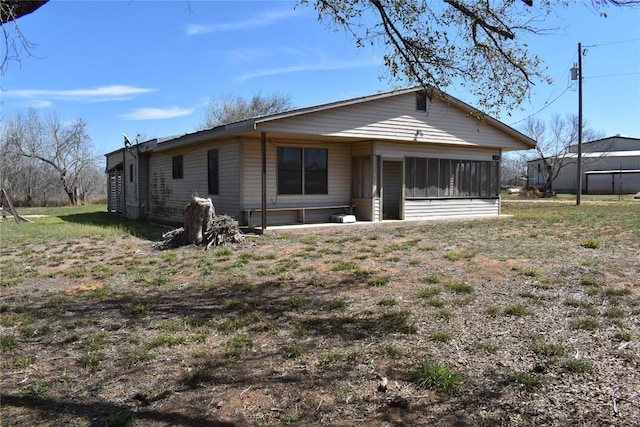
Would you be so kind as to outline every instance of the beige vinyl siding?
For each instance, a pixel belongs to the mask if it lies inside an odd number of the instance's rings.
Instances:
[[[123,161],[123,155],[122,150],[118,150],[120,151],[113,152],[107,155],[106,158],[106,170],[108,171],[112,169],[117,165]]]
[[[439,100],[429,104],[428,113],[415,111],[415,93],[410,93],[402,95],[344,106],[327,110],[316,111],[259,124],[259,129],[268,132],[282,132],[286,133],[370,139],[383,139],[409,142],[491,147],[516,150],[528,148],[506,133],[471,116],[467,112]]]
[[[183,221],[183,209],[191,200],[192,196],[205,197],[211,197],[217,214],[227,214],[238,218],[240,214],[239,202],[240,188],[240,145],[236,140],[213,144],[205,144],[174,151],[152,153],[149,164],[150,175],[149,192],[150,216],[164,221],[179,222]],[[207,164],[207,151],[211,149],[219,149],[219,174],[220,180],[219,195],[208,195]],[[172,179],[172,157],[183,155],[183,179]]]
[[[497,216],[500,212],[500,199],[436,199],[414,200],[405,200],[404,215],[404,220],[413,220],[428,219],[436,217],[469,216]]]
[[[207,171],[206,159],[207,155],[206,150],[215,148],[219,149],[219,195],[208,195],[212,200],[216,209],[216,213],[229,215],[235,218],[239,219],[241,215],[241,204],[240,200],[242,181],[241,182],[242,147],[242,143],[240,139],[228,142],[219,146],[210,146],[206,147],[203,157],[205,161],[205,180],[204,184],[206,189],[207,185],[206,169]]]
[[[268,139],[267,146],[267,189],[266,194],[267,208],[283,208],[303,206],[325,206],[349,204],[351,187],[351,149],[350,144],[340,143],[332,143],[274,140]],[[278,147],[303,147],[323,148],[327,149],[328,161],[328,194],[298,195],[277,195],[277,151]],[[242,176],[243,187],[242,198],[242,210],[262,208],[262,191],[261,144],[259,139],[246,139],[243,144],[242,154],[244,161]],[[268,225],[282,224],[299,222],[298,213],[294,211],[270,211],[268,215]],[[327,222],[333,210],[306,211],[306,222]],[[260,225],[261,214],[257,212],[252,215],[252,225]]]
[[[357,142],[352,144],[352,156],[355,157],[369,156],[372,155],[373,149],[373,141],[366,141],[364,142]]]
[[[379,142],[375,146],[375,154],[387,158],[421,157],[466,160],[491,161],[494,155],[501,155],[500,149],[471,147],[441,146],[433,144],[398,144]]]
[[[130,152],[126,150],[124,157],[124,185],[126,209],[128,217],[136,217],[133,212],[139,205],[139,199],[138,164],[136,157]],[[132,170],[133,165],[133,175],[131,174]]]
[[[148,205],[147,201],[149,198],[149,155],[140,153],[137,164],[139,168],[139,172],[136,179],[139,179],[138,187],[139,211],[139,218],[142,218],[148,211]]]

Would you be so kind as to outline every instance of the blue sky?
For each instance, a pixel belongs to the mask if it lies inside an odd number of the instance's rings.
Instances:
[[[1,116],[32,107],[42,110],[53,109],[64,119],[84,118],[97,153],[101,154],[121,148],[124,132],[132,139],[139,133],[146,139],[181,134],[197,130],[208,99],[228,95],[250,97],[256,93],[289,95],[295,107],[303,107],[386,91],[394,87],[385,79],[381,79],[383,51],[379,48],[357,48],[347,35],[327,29],[310,6],[295,9],[292,1],[144,1],[76,1],[52,0],[39,10],[18,20],[22,33],[36,46],[31,56],[22,55],[20,63],[12,62],[0,82]],[[531,113],[546,120],[552,113],[577,114],[577,90],[569,88],[569,69],[577,59],[577,45],[580,41],[587,50],[583,59],[584,87],[584,116],[590,126],[609,136],[619,134],[640,138],[640,8],[606,8],[607,18],[581,4],[574,4],[543,23],[545,27],[557,29],[552,35],[529,37],[525,40],[532,52],[541,56],[553,84],[538,84],[527,101],[516,111],[504,112],[497,118],[518,128]],[[475,103],[463,92],[452,86],[448,92],[466,102]]]

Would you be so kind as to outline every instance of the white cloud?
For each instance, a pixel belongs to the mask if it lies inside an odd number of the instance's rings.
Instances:
[[[322,60],[314,62],[315,61],[304,62],[289,66],[269,68],[260,69],[241,74],[235,78],[238,80],[243,81],[259,77],[269,76],[273,75],[291,73],[311,71],[323,71],[361,68],[381,65],[377,62],[372,60]]]
[[[37,99],[39,103],[50,103],[49,99],[68,100],[97,102],[104,101],[130,100],[133,95],[143,94],[158,90],[151,88],[144,88],[122,85],[112,85],[110,86],[102,86],[93,88],[60,90],[34,89],[11,90],[4,92],[4,96],[9,96],[32,99]]]
[[[291,64],[277,66],[269,68],[255,69],[236,76],[236,80],[243,81],[259,77],[291,73],[311,71],[322,71],[350,69],[380,66],[381,61],[375,57],[363,58],[349,58],[347,59],[337,58],[332,54],[324,51],[323,49],[309,46],[280,46],[270,49],[264,49],[258,52],[247,50],[238,52],[234,51],[231,57],[233,59],[240,59],[250,62],[252,54],[263,56],[261,63]],[[254,57],[252,62],[257,62]]]
[[[172,106],[167,108],[139,108],[127,114],[120,115],[121,118],[125,120],[158,120],[190,115],[195,110],[192,108],[181,108],[176,106]]]
[[[244,20],[232,22],[205,24],[191,24],[186,27],[186,35],[195,35],[211,33],[233,31],[254,29],[258,27],[267,26],[282,20],[290,18],[296,15],[296,11],[292,8],[290,9],[275,11],[268,11],[262,15]]]
[[[49,107],[53,105],[53,102],[48,100],[34,100],[28,104],[32,108],[45,108]]]

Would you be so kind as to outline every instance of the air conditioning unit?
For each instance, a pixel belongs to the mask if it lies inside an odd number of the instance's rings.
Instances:
[[[355,223],[356,219],[355,215],[349,214],[333,214],[331,217],[331,222],[336,223]]]

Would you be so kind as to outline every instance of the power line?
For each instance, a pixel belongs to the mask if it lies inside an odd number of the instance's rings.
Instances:
[[[538,114],[549,107],[565,94],[571,87],[570,83],[567,87],[561,94],[549,101],[558,87],[560,80],[557,80],[556,84],[542,107],[533,113],[509,125],[512,126],[522,122]],[[588,45],[582,45],[583,49],[613,45],[620,44],[640,42],[640,39],[630,39],[628,40],[624,40]],[[636,75],[640,74],[640,73],[636,72],[624,73],[615,74],[584,77],[585,80],[590,79]],[[569,65],[565,68],[570,68],[577,55],[575,52],[571,58]]]
[[[553,89],[545,102],[545,105],[547,105],[554,94],[560,83],[561,79],[556,79],[556,83]],[[565,70],[570,68],[573,63],[575,58],[577,54],[574,51],[574,53],[569,61],[569,63],[565,68]]]
[[[562,80],[561,78],[556,79],[556,83],[544,104],[540,109],[522,119],[510,124],[510,126],[515,125],[536,115],[547,108],[554,103],[561,97],[570,89],[570,85],[567,86],[564,91],[557,96],[551,100],[551,99],[559,85]],[[568,70],[573,63],[576,57],[577,53],[574,52],[569,61],[568,66],[564,68]]]
[[[624,76],[639,75],[640,73],[640,72],[631,72],[629,73],[611,74],[605,75],[589,76],[585,76],[584,79],[594,79],[598,78],[617,77]]]
[[[570,86],[568,86],[564,91],[551,101],[550,102],[546,102],[544,106],[538,110],[528,116],[527,116],[522,119],[512,123],[508,126],[512,126],[522,122],[536,115],[550,106],[561,97],[569,90],[570,90]]]
[[[603,43],[591,45],[585,45],[582,47],[596,47],[607,46],[612,45],[629,43],[640,42],[640,38],[636,39],[632,39],[619,41],[615,41],[606,43]]]

